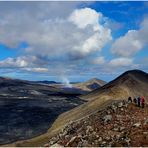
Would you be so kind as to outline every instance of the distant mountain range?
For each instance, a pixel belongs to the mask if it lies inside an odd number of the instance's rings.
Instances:
[[[48,84],[61,84],[61,82],[51,81],[43,80],[45,81],[34,81],[35,83]]]
[[[68,95],[66,94],[72,95],[70,94],[79,95],[84,94],[95,89],[100,87],[103,83],[104,85],[104,81],[98,80],[97,79],[89,80],[88,82],[80,83],[72,83],[71,86],[73,87],[68,87],[61,83],[62,82],[48,81],[31,81],[16,79],[8,78],[4,77],[0,77],[0,96],[10,97],[11,96],[18,97],[16,96],[25,97],[37,97],[41,96],[48,97],[48,95]]]

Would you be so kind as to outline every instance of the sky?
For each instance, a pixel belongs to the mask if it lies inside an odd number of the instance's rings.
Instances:
[[[129,2],[125,1],[104,2],[94,1],[89,2],[83,1],[69,1],[55,2],[51,1],[41,2],[35,2],[28,1],[24,2],[18,1],[14,2],[10,1],[4,2],[0,1],[0,76],[30,80],[40,80],[71,81],[76,82],[85,81],[95,77],[106,81],[110,81],[127,70],[138,69],[148,72],[148,2],[144,1]]]

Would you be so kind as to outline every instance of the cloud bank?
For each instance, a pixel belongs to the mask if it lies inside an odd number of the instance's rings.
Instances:
[[[116,40],[115,41],[112,46],[111,49],[112,53],[118,55],[118,56],[129,57],[134,55],[138,52],[144,48],[144,46],[148,45],[148,37],[147,39],[148,33],[148,18],[145,18],[142,23],[141,22],[140,29],[138,30],[129,30],[125,35],[121,37]]]
[[[58,76],[60,72],[62,77],[74,75],[76,76],[85,75],[90,75],[94,73],[106,73],[117,72],[134,68],[139,68],[140,65],[136,63],[135,56],[148,45],[148,19],[145,17],[139,26],[139,29],[128,30],[124,35],[120,35],[117,39],[111,34],[115,29],[111,26],[119,26],[120,23],[108,18],[101,12],[88,7],[92,2],[9,2],[9,6],[4,2],[0,2],[0,44],[4,45],[14,51],[20,53],[15,57],[10,57],[0,60],[0,69],[7,72],[10,71],[34,73],[42,73],[52,76]],[[113,27],[117,29],[121,27]]]

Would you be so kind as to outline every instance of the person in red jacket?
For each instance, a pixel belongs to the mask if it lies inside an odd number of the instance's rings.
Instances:
[[[145,104],[145,99],[143,95],[141,98],[141,103],[143,109]]]

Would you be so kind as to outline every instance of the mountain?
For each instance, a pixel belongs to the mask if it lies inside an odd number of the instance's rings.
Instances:
[[[99,88],[107,83],[107,82],[104,81],[96,78],[92,78],[94,79],[91,79],[85,82],[74,84],[73,83],[73,87],[75,87],[83,90],[90,91],[91,91],[95,89]]]
[[[118,97],[125,99],[129,96],[134,97],[140,96],[143,95],[147,97],[148,97],[147,91],[148,89],[148,74],[142,71],[138,70],[132,70],[124,73],[118,77],[114,80],[108,83],[102,87],[98,89],[93,91],[90,93],[81,97],[84,99],[89,100],[90,98],[92,99],[90,100],[99,98],[100,96],[104,96],[112,98],[114,98],[118,99]]]
[[[112,81],[97,89],[85,95],[79,96],[83,99],[88,101],[87,102],[75,108],[60,115],[59,116],[55,121],[49,130],[44,134],[38,137],[26,141],[22,141],[14,144],[14,145],[29,146],[40,146],[48,142],[50,138],[55,136],[58,133],[67,125],[72,122],[80,120],[87,117],[101,109],[102,109],[111,104],[115,101],[118,100],[126,100],[130,96],[135,97],[144,95],[148,102],[148,74],[142,71],[138,70],[132,70],[124,73]]]

